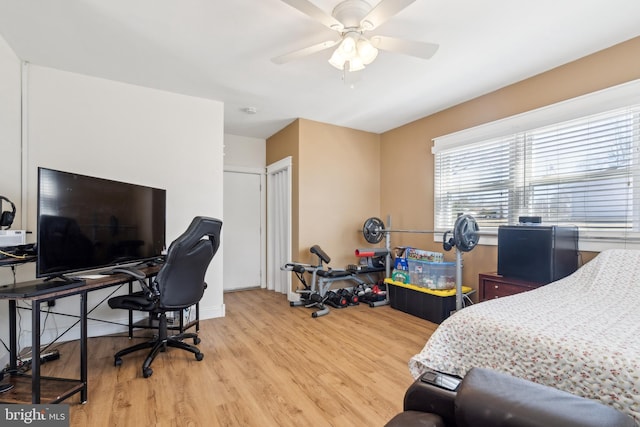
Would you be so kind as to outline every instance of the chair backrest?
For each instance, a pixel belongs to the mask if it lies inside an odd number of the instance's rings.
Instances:
[[[199,216],[194,218],[186,231],[170,244],[165,262],[154,280],[159,294],[159,309],[173,309],[178,310],[189,307],[199,302],[203,295],[206,286],[205,281],[205,274],[210,263],[219,248],[222,221],[218,219]]]

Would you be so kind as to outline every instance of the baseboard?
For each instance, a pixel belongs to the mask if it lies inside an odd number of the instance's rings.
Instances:
[[[200,311],[200,319],[202,320],[214,318],[225,317],[225,305],[224,303],[219,306],[211,307],[204,309],[201,306]]]

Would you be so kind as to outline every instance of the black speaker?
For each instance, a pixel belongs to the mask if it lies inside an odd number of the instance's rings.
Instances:
[[[539,216],[519,216],[519,223],[522,224],[541,224],[543,219]]]
[[[12,202],[4,196],[0,196],[0,201],[3,200],[7,202],[11,205],[12,209],[11,211],[3,211],[0,215],[0,227],[6,227],[6,230],[10,228],[14,220],[16,212],[16,208],[13,202]],[[1,201],[0,204],[1,206]]]

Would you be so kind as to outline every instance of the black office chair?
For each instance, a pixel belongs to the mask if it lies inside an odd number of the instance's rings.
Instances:
[[[150,366],[157,354],[169,347],[175,347],[195,353],[196,360],[200,361],[204,356],[197,347],[184,343],[183,339],[192,338],[195,345],[200,342],[196,333],[186,333],[182,331],[175,336],[168,336],[166,312],[181,311],[198,303],[202,297],[206,287],[205,274],[212,259],[219,247],[222,222],[217,219],[198,216],[194,218],[187,230],[170,245],[165,262],[149,287],[140,279],[143,291],[111,298],[107,301],[111,308],[146,311],[159,320],[158,336],[150,341],[138,344],[115,353],[115,367],[122,364],[122,356],[143,349],[152,348],[141,368],[144,378],[151,376],[153,372]]]

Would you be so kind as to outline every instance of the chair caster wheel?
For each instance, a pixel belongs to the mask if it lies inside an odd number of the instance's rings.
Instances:
[[[114,366],[121,366],[123,361],[122,360],[120,357],[116,357],[114,360]]]
[[[195,337],[193,340],[194,344],[196,345],[200,344],[201,340],[199,337]]]
[[[153,370],[150,368],[143,368],[143,377],[146,378],[150,377],[153,373]]]
[[[197,361],[201,361],[203,359],[204,355],[203,353],[197,353],[196,352],[195,357]]]

